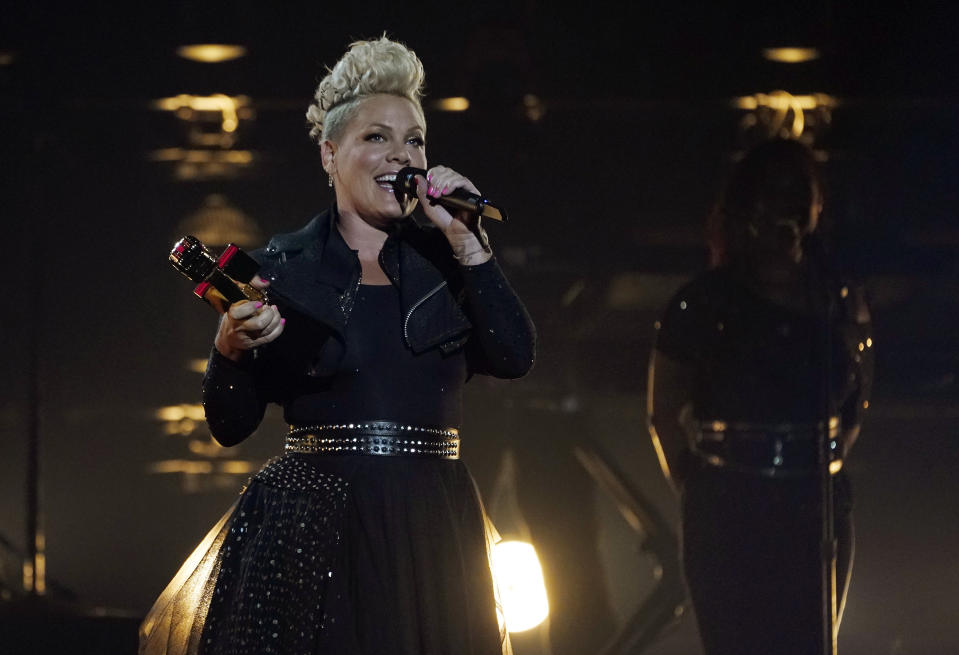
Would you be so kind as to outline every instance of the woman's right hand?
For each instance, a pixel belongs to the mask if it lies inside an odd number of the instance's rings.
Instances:
[[[228,311],[222,315],[215,340],[215,347],[221,355],[237,363],[249,351],[274,340],[282,334],[286,319],[282,318],[277,306],[251,301],[242,301],[231,305]],[[259,289],[265,289],[268,283],[256,276],[250,284]]]

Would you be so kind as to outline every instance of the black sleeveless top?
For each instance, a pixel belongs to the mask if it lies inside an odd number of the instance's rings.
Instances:
[[[417,355],[406,344],[403,333],[403,319],[399,293],[394,285],[360,285],[344,336],[345,352],[335,373],[331,376],[299,388],[300,392],[285,403],[285,415],[290,424],[297,426],[345,423],[368,420],[386,420],[422,426],[460,427],[462,413],[462,389],[467,377],[466,359],[462,350],[445,357],[437,348]]]

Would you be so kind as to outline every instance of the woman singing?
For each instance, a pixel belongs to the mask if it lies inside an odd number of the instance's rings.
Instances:
[[[812,152],[796,141],[777,140],[761,144],[748,153],[732,175],[710,227],[713,266],[674,295],[661,322],[650,368],[649,406],[650,430],[664,470],[682,494],[684,568],[707,654],[819,654],[824,644],[821,542],[827,524],[819,494],[824,487],[820,466],[828,462],[834,493],[834,530],[838,541],[837,582],[840,611],[850,569],[852,550],[851,504],[848,481],[839,469],[858,433],[871,382],[872,341],[869,335],[869,314],[860,289],[843,281],[821,252],[816,231],[822,204],[822,187]],[[831,453],[820,460],[820,447]]]
[[[237,444],[256,429],[269,402],[279,403],[290,426],[284,455],[271,461],[252,479],[225,522],[208,537],[211,546],[198,565],[181,571],[142,626],[141,649],[143,653],[401,655],[493,655],[510,651],[498,614],[490,570],[488,525],[471,476],[458,456],[462,387],[473,373],[515,379],[530,370],[534,355],[534,331],[527,312],[503,276],[477,218],[429,202],[460,188],[479,193],[471,181],[450,167],[427,167],[425,118],[420,102],[424,73],[420,60],[407,47],[384,38],[355,42],[319,85],[307,115],[337,202],[297,232],[274,236],[265,249],[252,253],[262,266],[254,285],[268,292],[268,303],[238,302],[222,317],[202,389],[210,431],[223,446]],[[394,193],[392,181],[402,167],[424,168],[414,200]],[[409,216],[418,201],[430,224],[419,227]]]

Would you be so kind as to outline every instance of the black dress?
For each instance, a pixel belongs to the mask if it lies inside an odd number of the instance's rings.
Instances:
[[[733,431],[721,450],[710,451],[708,442],[688,461],[682,500],[684,567],[705,650],[710,655],[725,653],[815,653],[820,651],[820,537],[822,526],[814,439],[804,439],[799,426],[812,426],[824,416],[822,322],[775,304],[754,293],[731,272],[720,270],[704,273],[676,294],[665,313],[657,338],[657,350],[694,371],[693,414],[702,425],[719,420],[725,426],[773,426],[783,449],[771,455],[764,467],[752,444],[737,453]],[[850,289],[835,288],[838,310],[834,323],[829,375],[830,403],[845,425],[857,424],[869,390],[871,344],[867,326],[858,320]],[[835,498],[834,527],[839,546],[837,566],[838,591],[842,594],[848,582],[853,549],[850,488],[844,471],[834,476]]]
[[[238,501],[158,601],[141,630],[141,653],[259,654],[264,653],[362,655],[500,654],[510,651],[491,576],[490,547],[495,538],[468,470],[459,459],[289,453],[270,461],[250,482]],[[316,353],[325,374],[315,375],[316,361],[296,372],[280,349],[239,366],[214,352],[207,376],[206,402],[225,406],[207,414],[219,418],[241,410],[235,399],[254,396],[280,403],[292,427],[378,420],[442,428],[459,428],[461,390],[471,372],[466,348],[413,350],[404,334],[409,318],[402,306],[402,289],[395,284],[383,286],[356,285],[342,329]],[[513,296],[494,261],[470,271],[480,294]],[[525,323],[530,345],[532,327],[524,313],[520,319],[483,327],[494,332]],[[340,237],[332,232],[329,247],[343,249]],[[477,330],[482,320],[467,308]]]

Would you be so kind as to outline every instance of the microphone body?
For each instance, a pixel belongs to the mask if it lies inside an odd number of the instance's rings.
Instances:
[[[428,198],[431,205],[439,205],[452,210],[464,210],[473,214],[502,222],[507,222],[508,218],[506,211],[496,207],[486,198],[458,187],[448,194],[437,198]],[[393,183],[394,193],[405,195],[411,198],[416,198],[417,175],[426,176],[427,170],[411,167],[404,167],[397,174]]]

